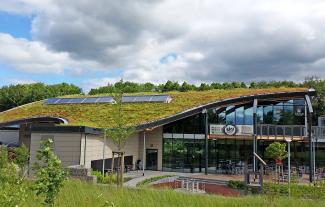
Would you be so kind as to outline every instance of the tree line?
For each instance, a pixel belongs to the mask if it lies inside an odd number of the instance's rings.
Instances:
[[[13,108],[25,104],[45,99],[50,97],[54,97],[73,94],[78,94],[82,93],[82,89],[77,86],[72,84],[64,83],[56,84],[52,85],[48,85],[41,83],[36,83],[32,84],[20,84],[14,85],[4,86],[0,88],[0,111],[9,110],[7,109]]]
[[[90,90],[89,94],[92,95],[107,93],[111,93],[118,89],[122,89],[126,93],[149,92],[159,92],[178,91],[182,92],[191,91],[202,91],[214,89],[223,89],[246,88],[262,88],[285,87],[289,88],[300,87],[306,87],[311,84],[315,83],[322,80],[314,78],[309,78],[304,81],[305,82],[299,83],[291,81],[262,81],[256,82],[254,81],[249,83],[241,82],[226,82],[222,83],[218,82],[208,83],[202,83],[199,85],[192,84],[185,82],[181,83],[168,80],[165,84],[154,84],[149,82],[145,83],[138,83],[127,81],[122,80],[113,84],[109,84],[106,86],[95,88]]]

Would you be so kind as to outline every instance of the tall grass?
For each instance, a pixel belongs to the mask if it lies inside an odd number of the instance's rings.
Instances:
[[[174,206],[181,207],[198,207],[202,206],[206,207],[210,206],[241,207],[276,207],[281,206],[290,207],[294,206],[295,207],[321,207],[325,206],[325,200],[310,200],[294,199],[282,197],[264,197],[260,196],[235,198],[207,195],[197,195],[185,193],[181,193],[170,190],[140,189],[129,189],[125,188],[119,189],[115,187],[109,187],[93,185],[76,180],[69,180],[60,193],[55,206],[70,207],[78,206],[76,207],[104,206],[106,201],[109,204],[113,203],[117,207],[125,206],[140,207],[155,207],[162,206],[170,207]],[[30,192],[29,198],[23,206],[27,207],[41,206],[39,200]]]

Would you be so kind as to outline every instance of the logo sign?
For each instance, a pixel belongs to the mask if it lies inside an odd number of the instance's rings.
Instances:
[[[296,106],[295,109],[295,115],[298,116],[304,116],[305,115],[304,112],[305,110],[303,106]]]
[[[237,129],[235,125],[227,124],[229,125],[227,125],[223,128],[223,132],[227,135],[231,136],[236,134],[237,133]]]

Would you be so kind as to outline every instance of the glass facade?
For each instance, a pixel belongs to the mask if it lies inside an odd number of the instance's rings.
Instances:
[[[205,166],[205,142],[204,135],[205,131],[204,118],[203,114],[199,114],[165,125],[162,133],[174,135],[163,139],[163,170],[167,171],[190,172],[204,172]],[[245,160],[250,164],[252,163],[253,142],[251,137],[246,139],[229,138],[225,135],[224,137],[208,140],[208,171],[211,173],[220,171],[223,172],[227,167],[228,163],[233,163],[236,165],[242,165]],[[292,126],[303,126],[305,123],[305,104],[303,98],[298,100],[274,101],[260,101],[257,110],[257,125]],[[223,125],[227,124],[240,125],[253,125],[253,110],[252,103],[244,104],[217,108],[208,110],[209,124],[216,124]],[[303,165],[308,165],[308,142],[298,141],[294,141],[291,145],[291,150],[292,164]],[[258,154],[269,163],[273,161],[265,155],[265,149],[273,140],[258,140]],[[325,153],[319,149],[325,148],[318,143],[316,153],[317,157],[322,155],[325,158]],[[315,164],[325,166],[325,159],[317,159]],[[294,128],[288,134],[295,133]],[[274,128],[274,133],[280,129]],[[196,135],[202,135],[197,137]]]

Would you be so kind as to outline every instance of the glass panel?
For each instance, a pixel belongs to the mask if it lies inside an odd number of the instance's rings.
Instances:
[[[244,107],[240,107],[236,109],[236,125],[243,125],[244,123]]]
[[[218,124],[226,124],[226,115],[225,110],[221,112],[217,115],[218,122],[216,123]]]
[[[283,124],[286,125],[292,125],[294,122],[294,116],[293,109],[293,105],[284,105],[283,120]]]
[[[273,106],[271,105],[269,106],[264,106],[264,115],[263,120],[264,118],[264,124],[272,124],[273,122]]]
[[[262,124],[263,122],[263,106],[261,106],[257,108],[257,122],[258,124]]]
[[[249,107],[251,108],[246,108],[244,113],[245,115],[244,120],[244,124],[247,125],[252,125],[253,123],[253,107]]]
[[[273,124],[282,124],[283,122],[283,118],[282,120],[283,114],[283,106],[282,104],[278,104],[274,106],[273,109]]]
[[[226,112],[226,123],[229,124],[235,124],[235,111],[234,106],[229,106],[231,107],[227,107]]]

